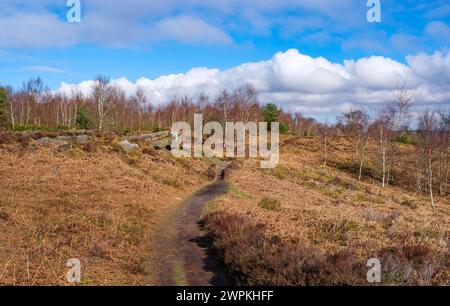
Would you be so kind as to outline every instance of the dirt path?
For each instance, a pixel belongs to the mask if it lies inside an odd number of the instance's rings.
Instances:
[[[225,170],[220,170],[220,174],[215,182],[198,191],[186,201],[181,209],[170,221],[171,225],[170,233],[162,233],[161,245],[159,263],[162,270],[157,280],[157,285],[180,285],[197,286],[220,285],[231,285],[222,266],[209,251],[207,238],[199,223],[201,219],[205,204],[228,191],[228,184],[224,181]]]

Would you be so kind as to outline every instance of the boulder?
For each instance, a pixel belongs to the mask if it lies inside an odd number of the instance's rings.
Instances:
[[[151,144],[154,148],[159,150],[163,149],[167,149],[171,147],[171,143],[169,139],[164,139],[162,140],[156,141],[151,143]]]
[[[125,152],[128,152],[139,149],[139,145],[131,143],[127,140],[122,140],[124,141],[119,142],[119,144]]]
[[[90,141],[91,139],[92,138],[88,135],[79,135],[76,137],[76,141],[80,143],[86,143]]]
[[[48,144],[54,141],[51,138],[47,137],[43,137],[37,140],[37,142],[41,144]]]
[[[58,141],[72,141],[73,139],[73,137],[71,136],[57,136],[55,139]]]
[[[128,137],[128,140],[131,141],[142,141],[153,142],[161,139],[166,138],[170,136],[170,132],[168,131],[162,131],[164,132],[160,132],[149,134],[140,135],[132,136]]]

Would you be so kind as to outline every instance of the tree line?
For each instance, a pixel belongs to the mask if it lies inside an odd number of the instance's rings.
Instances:
[[[99,75],[94,81],[89,95],[84,95],[75,89],[68,95],[50,91],[44,84],[41,78],[33,78],[23,84],[22,89],[14,91],[11,87],[2,87],[6,99],[1,108],[4,116],[2,126],[16,131],[22,130],[43,128],[64,129],[76,128],[81,129],[94,129],[102,131],[113,131],[121,133],[137,133],[170,129],[173,123],[179,121],[192,122],[194,113],[203,113],[206,121],[217,121],[223,123],[229,121],[239,122],[261,121],[275,112],[276,120],[281,122],[280,127],[282,132],[289,132],[304,136],[318,135],[318,124],[314,119],[305,117],[299,113],[291,114],[280,109],[274,104],[262,105],[258,100],[256,90],[250,86],[244,86],[233,91],[223,90],[215,98],[202,94],[195,98],[187,96],[179,97],[174,97],[164,104],[156,105],[149,101],[143,88],[138,87],[132,95],[127,95],[120,87],[112,85],[107,77]]]

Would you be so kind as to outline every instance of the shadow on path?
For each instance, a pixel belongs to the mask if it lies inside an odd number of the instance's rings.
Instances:
[[[228,191],[228,184],[224,181],[225,170],[222,170],[216,182],[196,192],[183,208],[181,213],[175,222],[176,230],[176,238],[178,254],[179,259],[182,264],[184,272],[185,284],[191,286],[206,286],[210,285],[217,286],[232,285],[226,274],[225,269],[212,253],[209,247],[210,242],[201,227],[200,221],[205,204]]]

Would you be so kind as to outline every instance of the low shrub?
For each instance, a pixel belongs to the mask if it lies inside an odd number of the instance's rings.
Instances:
[[[260,201],[258,205],[262,208],[271,211],[279,211],[282,209],[281,202],[277,199],[265,197]]]
[[[417,244],[413,245],[408,245],[391,247],[382,250],[380,256],[383,260],[383,269],[384,281],[404,284],[409,285],[431,285],[432,283],[433,276],[437,271],[439,269],[437,260],[431,248],[424,244]]]
[[[403,134],[401,135],[399,135],[396,139],[397,142],[402,144],[409,145],[415,145],[417,144],[417,140],[413,135]]]
[[[253,286],[257,285],[264,286],[270,285],[283,286],[314,285],[353,285],[366,283],[364,264],[358,264],[352,251],[347,249],[330,255],[326,255],[318,249],[288,242],[275,235],[268,235],[266,228],[263,224],[254,224],[249,217],[217,211],[207,215],[205,219],[205,227],[212,240],[214,248],[223,261],[229,272],[237,284]]]
[[[181,183],[178,180],[174,179],[163,179],[163,184],[177,188],[181,187]]]
[[[35,125],[17,124],[19,125],[10,126],[9,130],[15,132],[35,131],[66,131],[71,129],[71,127],[63,125],[60,125],[56,127],[52,127],[41,125]]]
[[[276,235],[270,233],[267,227],[263,224],[254,222],[249,216],[230,213],[219,210],[208,214],[204,221],[204,226],[212,242],[212,247],[218,257],[222,260],[230,275],[238,285],[251,286],[273,286],[360,285],[367,285],[367,260],[370,256],[380,258],[382,265],[382,284],[397,285],[426,285],[440,283],[440,279],[448,275],[448,255],[440,259],[427,244],[399,244],[392,247],[379,250],[371,250],[370,254],[361,254],[361,250],[350,246],[341,249],[333,253],[327,253],[315,247],[306,246],[299,243],[285,240]],[[346,231],[351,230],[358,225],[353,222],[343,222],[340,227]],[[370,247],[358,246],[368,250]]]

